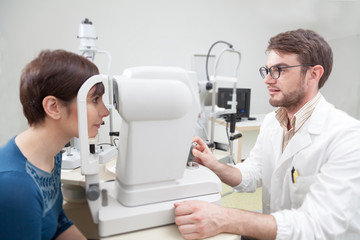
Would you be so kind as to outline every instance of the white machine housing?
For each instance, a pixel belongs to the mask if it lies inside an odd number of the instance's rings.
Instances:
[[[186,71],[179,68],[165,67],[139,67],[126,70],[122,76],[114,76],[115,82],[114,87],[118,100],[116,107],[123,119],[122,123],[116,174],[116,181],[119,192],[118,199],[121,203],[127,206],[136,206],[200,195],[208,194],[212,186],[204,182],[192,190],[189,186],[197,180],[193,179],[188,183],[179,186],[179,179],[183,178],[192,139],[194,135],[196,121],[200,110],[197,83],[191,80]]]
[[[84,135],[87,128],[86,121],[85,105],[81,99],[85,98],[85,92],[91,90],[89,86],[101,81],[106,81],[106,76],[97,75],[89,79],[79,91],[78,99],[80,139],[81,144],[82,172],[86,178],[86,188],[89,206],[95,223],[99,223],[99,235],[103,237],[131,231],[174,223],[174,202],[196,199],[220,204],[221,181],[212,171],[202,166],[191,168],[186,167],[192,139],[194,135],[196,122],[200,109],[198,90],[195,75],[180,68],[170,67],[138,67],[125,70],[122,76],[113,76],[114,105],[122,117],[115,182],[99,183],[98,171],[94,165],[95,156],[88,153],[88,140]]]
[[[123,119],[121,130],[120,148],[118,161],[117,176],[122,185],[128,187],[136,185],[150,184],[155,183],[174,180],[182,177],[195,127],[195,123],[199,109],[195,97],[189,90],[192,86],[185,74],[177,76],[167,79],[154,78],[154,79],[145,78],[141,76],[143,69],[135,69],[127,69],[122,76],[118,77],[115,76],[119,102],[117,109]],[[171,149],[164,149],[165,146]],[[185,140],[188,144],[183,144]]]

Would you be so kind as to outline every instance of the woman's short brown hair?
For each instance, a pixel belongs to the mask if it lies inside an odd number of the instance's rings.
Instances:
[[[39,53],[38,58],[36,58],[26,65],[22,72],[20,86],[20,100],[22,104],[24,114],[27,119],[30,126],[44,121],[45,117],[45,112],[42,105],[42,100],[47,96],[53,96],[61,100],[67,106],[77,95],[78,91],[83,83],[90,77],[99,73],[98,69],[94,63],[84,57],[74,53],[63,50],[46,50]],[[104,87],[102,83],[96,85],[96,93],[104,92]]]
[[[328,78],[331,72],[333,63],[333,54],[331,48],[324,38],[319,35],[315,32],[311,30],[298,29],[298,30],[281,33],[273,37],[269,40],[269,44],[267,48],[267,52],[273,50],[282,53],[292,53],[297,54],[300,64],[310,64],[321,65],[324,69],[324,73],[321,78],[319,82],[319,89],[322,87]],[[303,68],[306,70],[306,67]]]

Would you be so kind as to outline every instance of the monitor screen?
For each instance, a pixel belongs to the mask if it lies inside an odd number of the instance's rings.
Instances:
[[[251,89],[249,89],[237,88],[236,92],[237,98],[237,111],[236,116],[237,120],[241,120],[242,117],[249,118],[250,112],[250,101]],[[228,101],[231,101],[232,99],[233,88],[218,88],[218,106],[226,109],[230,109],[231,107],[232,106],[228,104]]]

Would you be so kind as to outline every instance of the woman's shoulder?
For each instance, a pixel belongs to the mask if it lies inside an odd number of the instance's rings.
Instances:
[[[25,164],[27,160],[26,159],[17,146],[15,142],[15,137],[12,137],[5,145],[0,148],[0,172],[13,171],[21,171],[19,172],[25,171]]]
[[[18,191],[27,192],[37,190],[38,188],[36,184],[30,176],[24,171],[15,171],[11,170],[9,171],[1,171],[0,174],[0,191],[1,191],[6,188],[15,192]]]
[[[14,171],[4,171],[0,173],[0,205],[3,207],[7,206],[12,209],[17,208],[21,209],[28,206],[30,204],[33,208],[35,204],[41,208],[42,197],[39,189],[36,184],[26,172]]]
[[[15,143],[15,137],[11,138],[7,144],[0,148],[0,196],[2,196],[2,200],[6,199],[8,201],[15,203],[19,202],[16,197],[23,198],[19,196],[26,196],[26,199],[30,201],[33,196],[36,200],[39,196],[40,198],[40,193],[36,184],[26,171],[26,159],[21,152]]]

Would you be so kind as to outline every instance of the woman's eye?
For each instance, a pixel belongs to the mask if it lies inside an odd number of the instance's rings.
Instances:
[[[100,98],[97,97],[93,99],[93,103],[98,103],[98,99]]]

